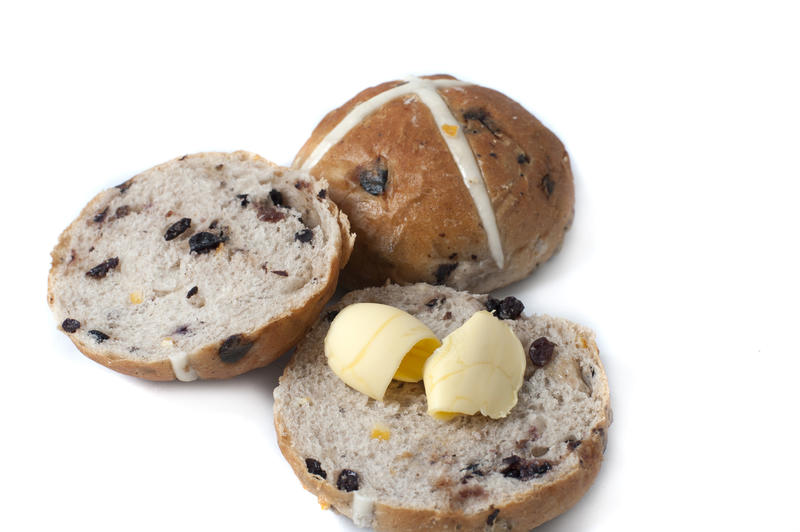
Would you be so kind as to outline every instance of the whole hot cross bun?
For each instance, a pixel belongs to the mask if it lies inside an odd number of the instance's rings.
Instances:
[[[295,158],[294,165],[330,182],[329,195],[348,216],[357,238],[351,259],[341,278],[347,287],[381,285],[388,279],[401,284],[423,281],[484,293],[522,279],[558,250],[573,217],[574,189],[568,154],[559,139],[520,105],[500,92],[442,75],[386,82],[363,91],[339,108],[330,112],[320,123]]]

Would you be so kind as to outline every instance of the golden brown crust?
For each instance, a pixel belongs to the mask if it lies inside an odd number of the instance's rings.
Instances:
[[[558,250],[573,213],[574,191],[568,156],[561,142],[522,106],[497,91],[474,85],[439,90],[463,129],[483,173],[501,235],[507,266],[499,271],[489,253],[487,237],[461,175],[427,107],[416,98],[402,97],[390,101],[355,127],[310,170],[313,175],[329,180],[331,196],[348,216],[358,238],[351,261],[343,272],[342,283],[349,287],[381,285],[388,278],[401,284],[442,281],[459,289],[486,292],[524,277]],[[324,118],[295,158],[294,165],[299,167],[323,138],[358,104],[401,83],[395,80],[365,90]],[[359,173],[377,164],[384,164],[389,174],[385,193],[373,197],[360,186]],[[437,280],[437,269],[444,264],[458,264],[464,275],[453,274]]]
[[[291,309],[258,329],[243,335],[244,342],[254,342],[245,357],[234,363],[223,363],[218,355],[221,342],[205,346],[188,355],[191,367],[200,379],[220,379],[229,378],[269,364],[296,344],[305,335],[335,291],[340,270],[346,264],[353,246],[354,236],[350,234],[348,220],[333,202],[328,199],[319,198],[338,222],[341,241],[340,252],[331,265],[327,276],[328,282],[300,307]],[[67,334],[71,341],[87,357],[117,372],[154,381],[168,381],[177,379],[169,359],[149,361],[125,358],[113,353],[101,352],[84,342],[77,335]],[[53,279],[62,257],[67,256],[69,236],[77,224],[92,215],[105,192],[101,192],[86,205],[79,215],[61,234],[51,254],[52,263],[48,276],[48,304],[52,307],[54,302]],[[276,166],[257,155],[244,152],[235,152],[236,155],[245,156],[267,163],[271,166]],[[217,154],[201,153],[189,157],[205,157]]]

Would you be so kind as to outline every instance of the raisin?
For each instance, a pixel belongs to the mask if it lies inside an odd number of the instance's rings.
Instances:
[[[288,276],[288,272],[284,270],[272,270],[272,272],[273,274],[281,276],[286,277]]]
[[[517,319],[521,314],[524,309],[524,304],[516,298],[512,296],[509,296],[501,300],[498,300],[492,297],[488,298],[486,305],[487,310],[500,319]]]
[[[573,450],[574,450],[581,445],[582,441],[580,440],[570,439],[566,441],[568,449]]]
[[[445,313],[443,317],[443,320],[448,320],[452,319],[452,312],[449,311]]]
[[[171,225],[166,231],[164,236],[165,240],[169,241],[175,238],[184,232],[190,227],[191,223],[191,218],[183,218]]]
[[[65,332],[69,333],[73,333],[80,328],[80,322],[76,320],[71,318],[66,318],[62,323],[62,328]]]
[[[224,240],[219,236],[208,232],[200,232],[193,235],[189,240],[190,252],[195,252],[199,254],[205,254],[218,247]]]
[[[334,310],[327,312],[325,318],[328,322],[332,322],[338,314],[340,312],[337,310]]]
[[[302,243],[306,243],[310,242],[313,238],[313,231],[307,228],[298,232],[294,234],[294,239],[299,241]]]
[[[117,208],[114,215],[116,219],[122,218],[126,216],[130,213],[130,208],[128,205],[124,205]]]
[[[517,159],[518,164],[522,164],[529,163],[530,159],[528,155],[524,153],[519,153]]]
[[[327,196],[327,194],[326,189],[322,189],[318,192],[317,196],[321,199],[325,199]]]
[[[215,170],[220,171],[223,169],[224,165],[223,164],[219,164],[215,166]]]
[[[186,295],[187,300],[188,299],[197,294],[198,290],[198,286],[192,286],[194,287],[190,288]]]
[[[108,211],[108,207],[107,206],[104,210],[97,213],[95,215],[92,220],[96,223],[102,223],[105,219]]]
[[[553,468],[549,461],[535,459],[530,461],[524,460],[518,456],[513,455],[502,460],[508,466],[501,471],[504,477],[515,478],[521,480],[527,480],[539,477],[543,475]]]
[[[209,228],[207,229],[212,230],[214,229],[218,226],[219,220],[215,219],[209,224]]]
[[[260,221],[275,223],[285,218],[286,214],[273,206],[268,204],[266,201],[260,201],[257,205],[257,216]]]
[[[471,463],[460,471],[467,471],[467,474],[462,477],[461,482],[463,484],[467,483],[467,481],[477,476],[484,477],[484,472],[479,469],[479,463]]]
[[[86,272],[86,276],[98,279],[105,277],[110,269],[114,269],[118,266],[119,262],[118,257],[112,257],[92,268]]]
[[[252,342],[245,342],[241,334],[236,334],[227,338],[219,347],[218,354],[222,362],[227,363],[235,363],[245,356],[245,354],[249,351],[253,344]]]
[[[545,337],[540,337],[532,342],[531,346],[529,348],[529,357],[534,365],[540,367],[544,366],[552,360],[555,344],[551,342]]]
[[[494,158],[497,158],[497,154],[493,152],[490,152],[489,155]]]
[[[462,471],[467,471],[471,473],[472,474],[480,476],[484,476],[484,474],[479,468],[479,464],[477,463],[471,463],[461,470]]]
[[[435,284],[439,285],[444,284],[445,281],[458,265],[458,263],[451,263],[449,264],[440,264],[437,268],[434,274],[436,280]]]
[[[464,121],[475,120],[479,122],[489,131],[495,136],[499,136],[500,130],[487,111],[481,108],[469,109],[463,113],[463,117]],[[472,129],[473,134],[479,131]]]
[[[388,179],[388,169],[382,159],[378,158],[372,163],[368,165],[360,166],[356,169],[360,185],[368,193],[374,196],[382,195],[384,193]]]
[[[269,196],[275,206],[282,206],[284,205],[283,201],[283,197],[281,192],[275,189],[269,191]]]
[[[340,490],[349,492],[359,490],[359,478],[357,473],[351,470],[347,469],[343,469],[339,475],[337,481],[337,488]]]
[[[109,337],[108,335],[98,330],[90,330],[89,329],[88,334],[94,337],[97,343],[101,343],[110,338]]]
[[[555,182],[550,178],[549,174],[545,174],[542,178],[541,182],[541,186],[547,198],[550,198],[554,190]]]
[[[176,335],[183,335],[189,332],[189,330],[190,330],[188,325],[184,325],[175,329],[171,334]]]
[[[494,523],[500,511],[499,509],[494,509],[489,515],[487,518],[487,522],[486,520],[487,525],[492,526]]]
[[[327,479],[327,474],[325,470],[321,466],[320,462],[312,458],[306,458],[305,461],[307,470],[310,474],[319,476],[323,479]]]
[[[236,197],[241,200],[240,203],[241,207],[245,207],[249,204],[248,195],[249,194],[238,194]]]
[[[434,307],[438,302],[438,298],[434,298],[425,303],[425,307],[426,306],[430,308]]]
[[[133,183],[133,178],[130,179],[120,184],[115,186],[115,188],[119,189],[120,193],[120,194],[124,194],[130,187]]]

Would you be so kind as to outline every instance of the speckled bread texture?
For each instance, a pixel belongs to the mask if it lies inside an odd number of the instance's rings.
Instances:
[[[390,101],[350,131],[309,171],[329,181],[331,197],[348,216],[358,238],[352,258],[342,275],[342,283],[353,288],[382,285],[388,279],[401,284],[428,282],[484,293],[526,277],[558,250],[573,218],[574,186],[567,152],[558,138],[520,105],[500,92],[473,84],[437,90],[464,131],[482,173],[495,214],[505,258],[505,267],[500,270],[490,254],[487,237],[472,198],[427,106],[411,94]],[[294,160],[293,166],[301,166],[320,141],[357,105],[403,82],[394,80],[363,91],[321,121]],[[385,192],[372,196],[360,185],[360,175],[388,171]],[[444,74],[428,79],[455,79]]]
[[[544,336],[556,345],[551,360],[541,368],[534,365],[529,356],[518,403],[506,418],[495,420],[481,416],[460,416],[446,423],[428,416],[423,385],[393,381],[382,404],[346,386],[327,366],[323,344],[333,314],[327,313],[300,344],[275,390],[274,417],[279,446],[304,487],[318,496],[323,507],[328,504],[360,525],[386,531],[441,530],[528,530],[566,511],[585,493],[599,471],[611,417],[608,385],[592,331],[564,320],[540,315],[504,321],[515,331],[527,353],[533,341]],[[419,284],[405,287],[394,285],[351,292],[333,307],[333,312],[355,302],[376,302],[397,306],[424,321],[441,339],[483,308],[488,299],[445,287]],[[358,489],[350,492],[337,488],[338,477],[345,468],[358,474]],[[374,439],[372,429],[389,432],[389,440]]]
[[[206,153],[184,156],[155,167],[97,195],[62,234],[53,252],[48,285],[48,301],[59,325],[83,354],[116,371],[152,380],[182,380],[227,378],[267,364],[295,345],[313,323],[334,292],[340,270],[347,261],[354,241],[346,218],[326,196],[326,183],[294,170],[279,167],[258,156],[242,151],[233,153]]]

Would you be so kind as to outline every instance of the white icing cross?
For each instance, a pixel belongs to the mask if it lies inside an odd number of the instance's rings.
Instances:
[[[437,88],[464,86],[469,84],[459,80],[442,79],[432,80],[409,76],[404,84],[389,89],[355,106],[319,143],[303,163],[301,169],[308,171],[318,164],[321,158],[351,130],[368,116],[390,101],[409,94],[415,94],[430,110],[440,133],[446,144],[461,174],[464,183],[471,195],[486,233],[491,255],[499,268],[504,268],[504,256],[499,233],[485,182],[473,152],[460,125],[437,90]]]

